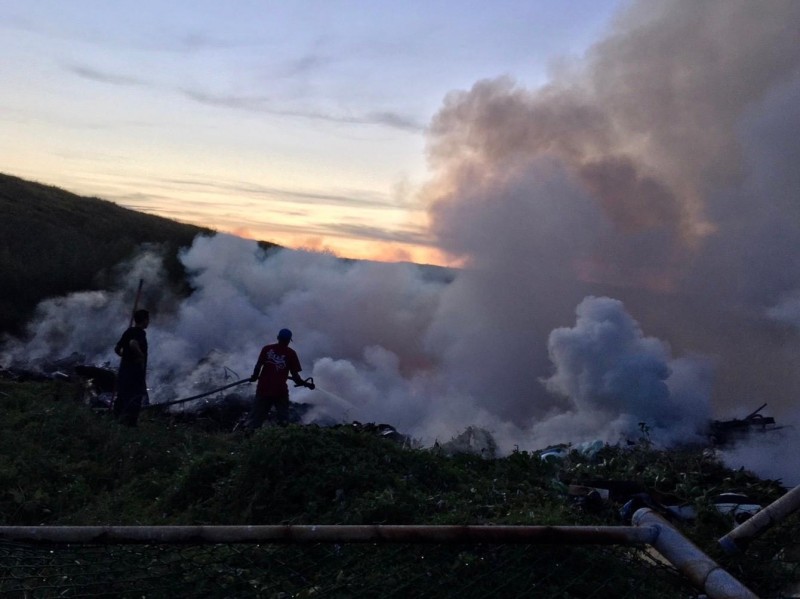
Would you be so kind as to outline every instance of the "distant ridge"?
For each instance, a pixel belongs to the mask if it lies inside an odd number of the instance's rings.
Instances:
[[[104,274],[112,267],[133,255],[143,243],[162,243],[167,250],[167,269],[175,282],[182,281],[182,267],[177,258],[177,249],[189,246],[197,234],[214,234],[213,230],[131,210],[105,200],[80,196],[58,188],[0,173],[0,333],[19,333],[39,302],[43,299],[76,291],[102,288]]]

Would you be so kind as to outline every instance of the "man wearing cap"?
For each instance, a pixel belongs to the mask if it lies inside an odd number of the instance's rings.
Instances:
[[[292,332],[288,329],[281,329],[277,336],[277,343],[267,345],[262,348],[250,379],[251,382],[258,382],[253,406],[245,425],[246,429],[256,429],[262,425],[273,405],[276,410],[277,422],[282,425],[288,421],[289,393],[287,382],[289,378],[298,386],[313,388],[312,383],[307,383],[300,377],[299,373],[302,369],[296,352],[288,346],[292,339]]]

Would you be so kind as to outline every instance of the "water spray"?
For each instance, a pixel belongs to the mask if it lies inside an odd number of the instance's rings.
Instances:
[[[345,420],[350,420],[350,411],[355,410],[355,406],[344,398],[317,385],[314,385],[316,389],[321,391],[327,396],[335,400],[335,401],[339,406],[344,408],[344,416]]]

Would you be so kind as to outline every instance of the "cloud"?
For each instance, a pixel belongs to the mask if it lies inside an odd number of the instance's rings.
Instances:
[[[85,65],[72,64],[65,65],[65,69],[77,75],[82,78],[101,83],[125,86],[140,86],[148,84],[144,80],[134,77],[119,75],[99,70]]]
[[[171,47],[178,51],[195,52],[209,50],[229,49],[240,47],[244,45],[241,40],[234,41],[201,31],[191,31],[173,38],[170,34],[163,39],[168,42],[168,47]],[[177,38],[177,43],[174,42]]]
[[[420,132],[425,128],[413,117],[390,111],[370,111],[353,114],[323,110],[309,109],[301,110],[284,108],[278,105],[278,101],[267,96],[246,96],[215,94],[203,91],[184,88],[180,91],[187,97],[199,103],[224,108],[229,108],[279,116],[285,116],[343,124],[370,125],[382,126],[412,132]]]
[[[335,61],[329,55],[315,52],[313,53],[307,53],[295,59],[288,61],[285,67],[282,71],[282,76],[291,79],[302,76],[313,75]]]
[[[350,224],[333,222],[326,225],[322,225],[321,229],[342,237],[395,242],[420,246],[434,246],[434,239],[424,230],[390,230],[369,225],[352,223]]]
[[[284,200],[293,204],[306,204],[353,207],[375,209],[395,209],[398,205],[391,197],[371,192],[355,191],[348,193],[325,193],[267,186],[245,181],[223,181],[198,178],[192,179],[158,179],[154,184],[163,184],[170,188],[206,190],[213,192],[234,193],[257,198],[266,197],[272,200]]]

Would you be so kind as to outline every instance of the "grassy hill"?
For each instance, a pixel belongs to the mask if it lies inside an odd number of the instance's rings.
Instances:
[[[164,244],[168,258],[166,266],[174,280],[182,281],[182,268],[176,257],[178,248],[190,245],[196,234],[212,234],[210,230],[131,210],[101,199],[82,197],[57,188],[28,181],[0,173],[0,282],[0,332],[18,333],[41,299],[76,291],[102,288],[104,274],[115,265],[131,256],[142,243]]]
[[[797,564],[787,558],[786,547],[800,538],[800,523],[795,516],[775,527],[739,556],[722,556],[715,540],[730,530],[732,521],[712,508],[712,496],[725,491],[743,491],[766,506],[784,493],[779,484],[723,467],[710,453],[697,450],[666,452],[652,450],[644,436],[636,447],[606,447],[592,458],[573,451],[565,460],[543,461],[539,452],[519,451],[495,460],[467,454],[448,455],[439,448],[412,449],[350,427],[267,427],[247,436],[228,432],[214,433],[159,413],[147,412],[136,430],[120,426],[104,413],[95,413],[79,400],[80,388],[72,383],[17,383],[0,380],[0,525],[446,524],[620,525],[621,498],[613,497],[602,505],[577,504],[567,493],[568,485],[600,480],[636,483],[656,497],[670,496],[697,509],[697,520],[675,524],[707,553],[761,596],[770,596],[798,574]],[[136,596],[290,596],[388,596],[387,587],[399,596],[466,597],[688,597],[683,578],[625,548],[446,545],[369,546],[281,546],[126,549],[48,548],[42,553],[64,562],[63,578],[50,591],[69,593],[66,581],[80,578],[83,592],[90,582],[137,581]],[[30,550],[0,543],[0,572]],[[155,566],[171,573],[156,579],[143,576]],[[78,576],[75,563],[87,564]]]

